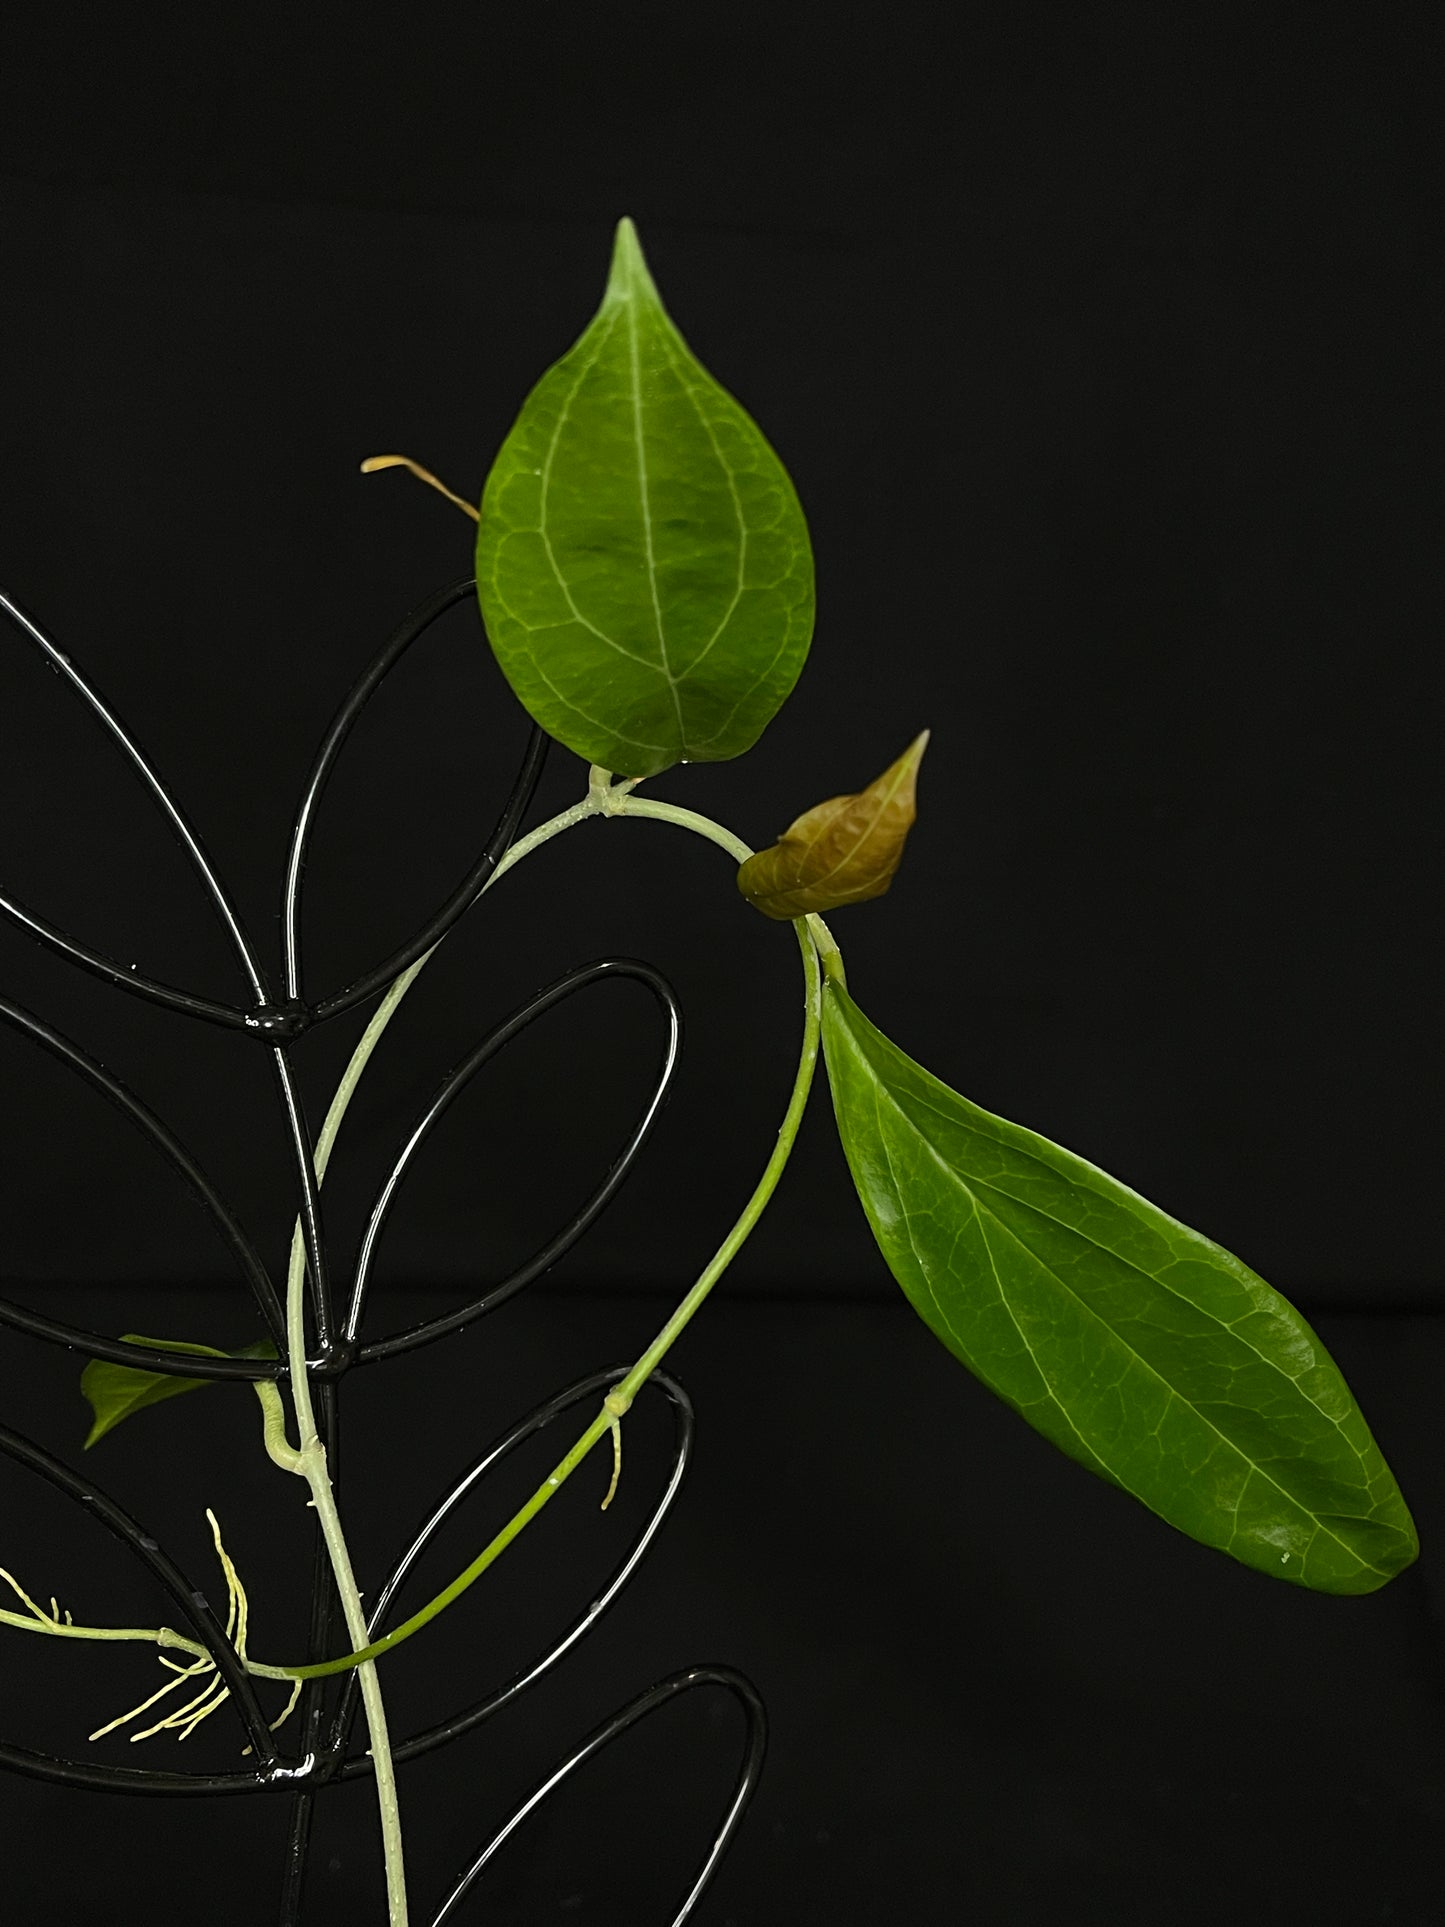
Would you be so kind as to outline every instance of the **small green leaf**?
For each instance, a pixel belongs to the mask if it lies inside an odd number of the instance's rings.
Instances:
[[[475,566],[484,623],[500,666],[519,699],[541,727],[588,762],[638,779],[680,762],[726,760],[750,748],[797,681],[810,643],[814,611],[813,566],[806,524],[789,476],[752,420],[695,360],[662,305],[630,220],[621,221],[602,307],[576,345],[544,375],[527,400],[486,479]]]
[[[876,898],[887,891],[901,861],[908,832],[916,817],[916,777],[930,732],[924,730],[887,770],[859,793],[835,797],[817,805],[798,817],[774,845],[758,852],[739,867],[736,882],[743,896],[770,919],[789,920]]]
[[[87,1450],[133,1413],[186,1392],[217,1384],[217,1380],[156,1373],[96,1358],[85,1365],[79,1385],[95,1416],[84,1445]],[[276,1357],[276,1348],[268,1338],[229,1353],[207,1345],[127,1333],[122,1335],[127,1343],[198,1355],[255,1359]]]
[[[836,982],[825,987],[823,1042],[840,1132],[857,1189],[885,1259],[925,1323],[972,1372],[1067,1454],[1129,1492],[1175,1527],[1265,1573],[1332,1594],[1378,1589],[1415,1558],[1419,1546],[1405,1501],[1347,1386],[1316,1334],[1288,1302],[1232,1255],[1075,1155],[966,1101],[901,1052],[868,1021]]]

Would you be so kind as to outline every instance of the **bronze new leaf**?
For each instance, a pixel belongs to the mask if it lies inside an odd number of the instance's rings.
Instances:
[[[752,856],[737,871],[737,885],[747,900],[769,917],[785,921],[883,895],[901,861],[907,835],[916,817],[915,793],[918,768],[930,734],[925,729],[884,773],[861,792],[829,799],[803,813],[773,845]]]

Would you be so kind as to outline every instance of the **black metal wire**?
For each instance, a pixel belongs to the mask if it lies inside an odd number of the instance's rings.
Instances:
[[[211,900],[249,984],[255,1003],[265,1005],[270,1000],[265,977],[244,926],[193,827],[150,763],[116,716],[74,664],[5,591],[0,589],[0,609],[82,699],[124,755],[167,820]],[[65,952],[73,962],[88,959],[86,967],[135,993],[169,1004],[172,1008],[213,1021],[231,1021],[218,1015],[227,1007],[146,980],[143,984],[136,975],[100,953],[75,945]],[[31,921],[2,897],[0,907],[19,918],[39,939],[59,948],[46,933],[51,927]]]
[[[300,1698],[301,1747],[308,1771],[292,1802],[283,1857],[279,1927],[300,1927],[315,1806],[315,1788],[324,1757],[322,1741],[328,1683],[324,1678],[305,1681]],[[340,1604],[319,1518],[313,1525],[313,1564],[307,1661],[322,1659],[333,1650],[340,1613]],[[339,1438],[337,1385],[323,1383],[316,1388],[316,1418],[334,1480],[339,1476]]]
[[[315,1144],[308,1127],[296,1079],[285,1047],[277,1046],[272,1055],[285,1124],[293,1156],[299,1196],[299,1210],[317,1349],[324,1357],[331,1347],[333,1322],[329,1274],[325,1259],[319,1183],[315,1168]]]
[[[344,1676],[342,1696],[324,1744],[324,1681],[309,1681],[303,1694],[300,1759],[282,1759],[270,1735],[255,1770],[226,1773],[177,1773],[66,1760],[0,1742],[0,1764],[38,1779],[93,1791],[226,1794],[255,1792],[272,1785],[299,1792],[293,1823],[308,1831],[313,1792],[331,1781],[368,1777],[374,1769],[369,1754],[344,1756],[357,1709],[359,1681],[354,1670]],[[461,1737],[516,1698],[552,1668],[608,1610],[631,1578],[679,1495],[696,1438],[692,1401],[677,1380],[659,1370],[646,1382],[667,1397],[675,1424],[669,1473],[655,1507],[593,1600],[547,1649],[474,1704],[393,1746],[398,1765]],[[231,1683],[237,1662],[233,1649],[204,1600],[159,1549],[156,1541],[112,1501],[23,1435],[0,1426],[0,1451],[36,1471],[97,1516],[160,1578],[181,1605],[213,1659],[230,1655],[223,1676]],[[372,1610],[367,1627],[373,1639],[382,1631],[397,1593],[432,1537],[470,1491],[510,1454],[560,1416],[615,1384],[630,1369],[624,1365],[589,1375],[540,1403],[491,1446],[451,1485],[390,1575]],[[308,1657],[325,1658],[335,1640],[335,1596],[330,1567],[318,1530]],[[320,1404],[335,1388],[319,1387],[318,1419],[334,1450],[336,1439]],[[243,1673],[251,1706],[255,1691]]]
[[[301,897],[311,833],[319,804],[340,751],[366,704],[405,653],[440,616],[475,594],[475,582],[469,577],[431,596],[408,615],[350,691],[331,724],[309,776],[294,824],[283,895],[282,924],[285,980],[288,998],[304,1005],[300,933]],[[319,1023],[350,1009],[387,985],[440,940],[479,897],[530,805],[545,759],[549,739],[533,724],[519,773],[483,854],[431,920],[411,940],[370,971],[312,1009],[312,1020]]]
[[[284,1343],[284,1310],[263,1259],[210,1178],[152,1110],[120,1080],[73,1041],[21,1005],[0,996],[0,1020],[35,1043],[80,1076],[113,1105],[148,1139],[181,1177],[231,1251],[254,1295],[270,1335],[280,1348]],[[278,1375],[275,1361],[214,1360],[132,1346],[118,1340],[107,1340],[0,1300],[0,1320],[28,1333],[114,1360],[154,1370],[182,1372],[190,1376],[254,1379]]]
[[[462,1328],[503,1303],[562,1258],[597,1219],[621,1186],[652,1130],[666,1100],[679,1060],[682,1033],[681,1010],[669,983],[651,965],[627,958],[607,958],[579,967],[541,991],[493,1029],[445,1079],[410,1134],[379,1193],[362,1240],[345,1329],[347,1342],[358,1341],[375,1253],[400,1184],[413,1159],[453,1101],[488,1062],[535,1021],[578,991],[605,980],[630,979],[645,985],[666,1017],[667,1033],[655,1087],[633,1131],[596,1190],[563,1229],[506,1278],[466,1306],[385,1338],[358,1345],[356,1363],[370,1363],[410,1350]]]
[[[314,816],[340,750],[365,705],[400,659],[434,621],[474,592],[474,580],[468,577],[431,597],[407,617],[353,687],[334,720],[311,771],[295,821],[283,895],[283,943],[287,1000],[274,1004],[256,952],[199,839],[182,810],[119,719],[69,659],[12,597],[0,589],[0,610],[70,684],[115,741],[165,815],[212,900],[250,984],[255,1002],[247,1009],[187,992],[144,974],[74,937],[1,891],[0,911],[67,961],[139,997],[211,1023],[256,1034],[284,1046],[312,1026],[351,1009],[385,987],[443,937],[480,896],[529,807],[545,762],[549,739],[533,724],[519,772],[481,857],[430,920],[408,942],[351,984],[313,1007],[302,1001],[299,923],[301,890]]]
[[[637,1539],[622,1557],[597,1595],[551,1646],[474,1704],[393,1746],[393,1757],[399,1764],[451,1742],[485,1721],[543,1676],[592,1628],[627,1584],[679,1494],[691,1456],[695,1437],[695,1414],[690,1400],[678,1381],[659,1369],[646,1382],[666,1395],[673,1412],[674,1434],[671,1470],[659,1500]],[[587,1376],[537,1406],[483,1453],[448,1490],[388,1578],[368,1619],[368,1634],[374,1640],[384,1630],[394,1598],[427,1544],[464,1497],[511,1453],[567,1411],[599,1395],[626,1375],[627,1365]],[[369,1754],[341,1758],[356,1715],[360,1681],[348,1672],[327,1750],[335,1764],[330,1770],[340,1779],[368,1776],[373,1769]]]
[[[738,1700],[746,1722],[746,1743],[739,1775],[719,1829],[679,1911],[674,1916],[670,1927],[683,1927],[711,1880],[759,1781],[766,1750],[766,1713],[758,1690],[744,1674],[728,1666],[701,1665],[688,1668],[653,1685],[599,1726],[525,1799],[461,1876],[433,1920],[432,1927],[443,1927],[454,1918],[470,1887],[508,1838],[570,1774],[640,1721],[682,1693],[704,1685],[722,1686]]]
[[[72,964],[143,999],[223,1027],[238,1030],[246,1029],[246,1013],[232,1006],[183,991],[125,966],[74,938],[8,894],[0,893],[0,909],[23,930]]]
[[[256,1772],[208,1775],[200,1773],[113,1766],[92,1762],[61,1759],[7,1742],[0,1742],[0,1767],[24,1776],[77,1791],[136,1795],[213,1797],[219,1794],[262,1792],[280,1781],[280,1776],[268,1778]]]
[[[51,951],[130,994],[189,1016],[257,1036],[268,1045],[296,1178],[310,1309],[307,1370],[333,1485],[340,1474],[339,1380],[355,1365],[380,1361],[456,1331],[497,1307],[568,1252],[614,1196],[654,1128],[677,1068],[682,1019],[672,987],[649,964],[613,957],[580,967],[548,986],[487,1034],[446,1078],[408,1137],[378,1195],[358,1257],[347,1316],[339,1330],[331,1293],[313,1141],[289,1049],[310,1027],[354,1008],[431,949],[477,900],[526,816],[542,769],[548,741],[533,727],[514,781],[481,857],[422,930],[383,962],[315,1006],[303,998],[300,932],[301,896],[311,830],[337,757],[360,713],[391,669],[432,624],[474,590],[470,579],[437,592],[407,617],[354,685],[327,732],[309,776],[295,822],[282,895],[283,997],[274,1002],[262,964],[196,833],[144,754],[85,678],[12,598],[0,591],[0,609],[79,695],[130,763],[178,838],[227,932],[253,1000],[248,1007],[202,998],[122,965],[1,894],[0,910]],[[650,991],[666,1020],[657,1078],[640,1117],[597,1189],[567,1224],[509,1276],[461,1309],[363,1345],[358,1339],[377,1245],[406,1171],[448,1108],[483,1067],[521,1031],[577,991],[610,978],[633,978]],[[293,1802],[282,1877],[280,1927],[299,1927],[316,1791],[372,1772],[369,1755],[347,1753],[360,1684],[354,1671],[343,1678],[327,1725],[328,1681],[308,1681],[301,1696],[298,1757],[283,1758],[260,1710],[251,1678],[205,1599],[126,1511],[34,1442],[0,1425],[0,1450],[90,1511],[140,1559],[171,1595],[228,1687],[253,1751],[253,1766],[228,1773],[178,1772],[77,1761],[0,1741],[0,1766],[71,1789],[178,1797],[284,1791]],[[21,1006],[0,998],[0,1018],[78,1073],[140,1129],[183,1179],[235,1256],[279,1352],[284,1353],[284,1311],[275,1285],[248,1235],[200,1166],[144,1102],[74,1042]],[[551,1645],[483,1698],[393,1746],[399,1764],[461,1737],[513,1700],[563,1658],[612,1604],[645,1555],[679,1493],[694,1439],[693,1408],[677,1381],[658,1371],[649,1381],[670,1401],[674,1425],[672,1464],[658,1503],[598,1594]],[[755,1688],[729,1667],[697,1667],[658,1683],[598,1728],[527,1800],[463,1876],[436,1919],[440,1927],[502,1842],[575,1767],[676,1694],[702,1684],[720,1684],[740,1701],[747,1721],[747,1741],[738,1783],[713,1845],[673,1927],[686,1921],[738,1823],[762,1768],[766,1721]],[[100,1359],[188,1377],[252,1381],[286,1376],[285,1355],[272,1359],[217,1358],[139,1346],[0,1300],[0,1324]],[[371,1612],[373,1637],[424,1547],[475,1485],[525,1440],[626,1374],[622,1366],[578,1380],[519,1420],[454,1481],[399,1562]],[[339,1636],[339,1604],[328,1559],[317,1533],[308,1649],[313,1660],[332,1652]]]
[[[38,1444],[0,1424],[0,1452],[29,1469],[84,1508],[125,1544],[165,1589],[187,1620],[229,1689],[263,1779],[280,1761],[275,1743],[257,1700],[251,1679],[203,1593],[192,1585],[151,1535],[89,1479],[82,1478]]]

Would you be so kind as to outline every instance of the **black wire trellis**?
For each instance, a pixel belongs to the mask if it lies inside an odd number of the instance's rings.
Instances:
[[[402,622],[346,696],[318,751],[295,819],[282,894],[282,990],[279,997],[199,837],[141,749],[83,675],[16,603],[0,590],[0,610],[85,703],[135,771],[182,845],[226,933],[250,992],[246,1004],[219,1002],[140,974],[0,892],[0,910],[52,952],[131,995],[258,1039],[269,1054],[295,1171],[310,1315],[307,1368],[329,1465],[339,1464],[339,1385],[348,1372],[440,1339],[498,1307],[567,1253],[616,1194],[656,1124],[678,1062],[682,1022],[673,989],[651,965],[624,958],[604,958],[567,972],[494,1027],[448,1075],[414,1125],[377,1196],[357,1257],[346,1314],[338,1320],[310,1131],[288,1053],[299,1037],[381,992],[440,941],[476,903],[523,822],[540,778],[548,740],[533,726],[514,782],[480,857],[420,932],[341,990],[312,1001],[304,989],[299,913],[312,826],[337,758],[364,707],[396,664],[439,617],[475,593],[470,577],[433,594]],[[652,1095],[594,1194],[533,1256],[473,1303],[377,1340],[360,1336],[372,1266],[400,1184],[437,1123],[475,1075],[521,1031],[579,991],[612,979],[636,980],[653,996],[666,1032]],[[307,1681],[300,1698],[300,1751],[283,1755],[261,1709],[243,1661],[205,1598],[142,1525],[89,1480],[19,1433],[0,1425],[0,1451],[81,1506],[121,1540],[162,1586],[229,1691],[255,1763],[242,1772],[194,1773],[123,1767],[54,1756],[0,1741],[0,1767],[73,1789],[166,1796],[209,1796],[278,1791],[291,1801],[279,1920],[286,1927],[299,1921],[316,1792],[372,1772],[369,1754],[351,1749],[360,1683],[354,1670],[344,1675],[329,1712],[323,1680]],[[279,1357],[254,1359],[211,1357],[137,1345],[82,1328],[0,1298],[0,1322],[32,1337],[149,1372],[244,1381],[287,1377],[283,1302],[253,1242],[201,1166],[140,1097],[69,1038],[24,1007],[0,996],[0,1019],[73,1070],[139,1128],[198,1200],[240,1269]],[[728,1666],[695,1666],[654,1684],[587,1736],[522,1803],[454,1883],[432,1925],[454,1920],[472,1884],[511,1835],[575,1769],[659,1707],[700,1686],[720,1687],[738,1702],[746,1722],[743,1756],[725,1814],[671,1927],[689,1920],[741,1819],[762,1771],[766,1729],[763,1705],[751,1682]],[[693,1409],[682,1386],[660,1369],[647,1382],[669,1405],[673,1424],[672,1465],[659,1502],[597,1596],[549,1647],[475,1703],[392,1745],[398,1765],[461,1737],[508,1704],[557,1664],[604,1614],[635,1572],[679,1493],[693,1443]],[[396,1595],[432,1536],[472,1487],[525,1441],[626,1374],[623,1365],[568,1385],[518,1421],[453,1480],[378,1594],[367,1624],[373,1639],[383,1630]],[[308,1658],[320,1659],[338,1648],[339,1605],[319,1529],[315,1541]]]

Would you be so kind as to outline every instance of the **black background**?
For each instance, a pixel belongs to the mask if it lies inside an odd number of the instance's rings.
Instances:
[[[1437,31],[1426,9],[798,9],[744,5],[276,13],[26,14],[7,23],[0,187],[4,581],[93,676],[175,784],[260,936],[272,931],[288,823],[311,753],[344,689],[406,608],[469,566],[470,527],[402,476],[358,477],[362,455],[401,448],[472,496],[526,389],[591,315],[617,215],[632,213],[678,325],[784,456],[811,517],[820,625],[803,682],[745,762],[670,772],[655,788],[764,842],[819,797],[861,784],[930,724],[919,824],[893,893],[836,920],[859,1001],[907,1049],[975,1099],[1071,1145],[1223,1242],[1321,1319],[1429,1535],[1429,1410],[1440,1381],[1432,1002],[1436,734],[1430,215]],[[853,1201],[820,1091],[779,1199],[681,1356],[705,1429],[686,1519],[599,1641],[596,1688],[559,1682],[556,1744],[675,1660],[733,1657],[759,1676],[779,1729],[765,1792],[700,1920],[754,1922],[1434,1919],[1427,1816],[1440,1813],[1439,1683],[1420,1568],[1372,1602],[1309,1601],[1178,1543],[995,1413],[903,1311]],[[462,1409],[415,1488],[370,1444],[372,1490],[415,1511],[454,1457],[567,1375],[633,1352],[715,1244],[757,1172],[785,1098],[798,1011],[792,941],[740,904],[718,852],[653,825],[609,824],[550,846],[469,919],[413,993],[327,1188],[342,1248],[419,1102],[486,1024],[583,956],[642,954],[676,981],[690,1022],[683,1077],[660,1138],[617,1206],[526,1309],[396,1377],[415,1414]],[[356,734],[317,841],[309,903],[311,983],[332,986],[408,935],[466,865],[493,819],[525,732],[465,610],[416,651]],[[595,1179],[647,1081],[654,1028],[642,996],[607,988],[528,1037],[459,1108],[408,1191],[381,1263],[391,1301],[458,1292],[524,1254]],[[217,1249],[137,1139],[8,1035],[0,1038],[6,1290],[114,1328],[251,1336]],[[16,644],[0,650],[0,878],[28,903],[157,976],[233,994],[217,931],[146,803],[49,676]],[[80,980],[0,929],[2,981],[100,1053],[192,1142],[276,1260],[290,1233],[284,1159],[260,1054]],[[66,1918],[101,1881],[121,1918],[178,1918],[208,1853],[236,1852],[239,1809],[141,1810],[18,1789],[13,1812],[98,1830],[95,1866],[25,1847],[28,1919]],[[702,1840],[709,1794],[682,1790],[679,1738],[602,1841],[542,1900],[520,1880],[498,1918],[664,1919],[683,1867],[622,1893],[660,1799]],[[549,1756],[545,1710],[481,1770],[482,1742],[438,1757],[438,1810],[487,1773],[484,1817],[452,1814],[427,1891]],[[180,1437],[206,1466],[224,1398],[253,1500],[239,1394],[140,1420],[95,1472],[140,1505],[153,1452]],[[51,1442],[78,1436],[71,1361],[2,1341]],[[375,1910],[363,1802],[352,1831],[317,1921]],[[234,1915],[269,1904],[278,1815],[249,1803],[255,1878]],[[352,1034],[311,1039],[300,1061],[319,1108]],[[206,1556],[184,1479],[162,1497],[199,1568]],[[538,813],[574,800],[584,772],[556,751]],[[0,1555],[37,1586],[50,1514],[36,1510],[33,1546]],[[124,1912],[138,1854],[154,1912]],[[469,1412],[479,1345],[496,1399]]]

